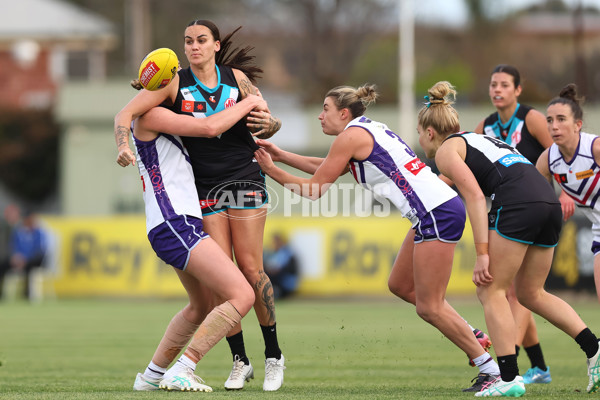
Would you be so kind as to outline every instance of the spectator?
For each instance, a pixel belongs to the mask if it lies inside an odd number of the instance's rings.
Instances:
[[[11,268],[11,262],[10,262],[12,250],[12,237],[15,226],[19,223],[20,217],[20,210],[18,206],[14,204],[10,204],[5,207],[3,215],[3,219],[0,219],[0,299],[3,299],[4,278],[6,274]]]
[[[297,261],[293,251],[284,237],[282,233],[275,233],[272,238],[273,250],[265,255],[265,262],[264,269],[271,281],[273,288],[275,298],[284,298],[290,296],[296,291],[299,282]]]
[[[22,223],[16,226],[12,234],[12,243],[10,262],[12,271],[23,271],[25,280],[24,291],[24,297],[33,301],[33,294],[31,281],[32,273],[36,268],[42,267],[47,250],[47,240],[46,233],[39,223],[36,214],[30,211],[25,211],[23,218]]]

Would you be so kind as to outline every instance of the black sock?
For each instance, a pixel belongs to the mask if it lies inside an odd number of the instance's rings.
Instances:
[[[265,344],[265,358],[273,358],[280,359],[282,353],[280,349],[278,344],[276,328],[276,324],[270,326],[264,326],[260,325],[264,340]]]
[[[244,342],[242,330],[240,332],[230,337],[225,337],[228,343],[234,360],[235,361],[236,354],[242,362],[246,365],[250,364],[249,360],[246,355]]]
[[[597,337],[591,332],[589,328],[585,328],[576,336],[575,340],[586,354],[587,358],[591,358],[598,352],[599,346]]]
[[[516,354],[512,354],[514,355],[500,356],[498,358],[498,364],[500,369],[501,375],[501,379],[505,382],[509,382],[514,380],[517,375],[519,375],[519,371],[517,363],[517,359]]]
[[[516,356],[518,357],[520,352],[520,347],[519,345],[515,345]]]
[[[528,347],[524,347],[524,351],[525,350],[530,360],[532,368],[537,367],[546,372],[547,367],[544,359],[540,344],[538,344]]]

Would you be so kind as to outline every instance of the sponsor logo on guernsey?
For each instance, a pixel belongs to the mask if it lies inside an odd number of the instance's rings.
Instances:
[[[576,176],[577,180],[580,180],[588,178],[594,175],[592,168],[587,170],[576,173]]]
[[[507,167],[517,163],[531,164],[531,162],[521,154],[509,154],[502,157],[498,160],[499,163]]]
[[[143,86],[147,86],[148,84],[151,80],[160,70],[160,69],[157,65],[157,64],[152,61],[149,61],[146,65],[142,71],[142,73],[140,76],[140,82],[141,82]]]
[[[163,177],[162,176],[160,169],[157,165],[153,165],[148,171],[148,174],[153,187],[154,193],[160,193],[164,191]]]
[[[511,145],[514,147],[521,142],[521,131],[519,130],[515,130],[511,136]]]
[[[225,102],[225,108],[229,108],[234,106],[236,104],[236,100],[231,98],[228,98]]]
[[[185,96],[192,94],[190,93],[198,92],[198,90],[194,87],[190,87],[181,90],[182,95]]]
[[[422,169],[426,167],[426,166],[420,159],[416,158],[409,162],[404,165],[405,168],[414,175],[417,175]]]
[[[555,174],[557,173],[553,174],[553,175],[555,179],[559,184],[562,183],[566,183],[567,181],[567,175],[565,174]]]
[[[194,107],[193,103],[195,102],[188,100],[183,100],[182,102],[182,106],[181,111],[184,112],[193,112],[193,107]]]
[[[522,137],[521,133],[524,123],[524,121],[520,121],[518,125],[516,127],[514,131],[511,136],[511,142],[510,144],[514,147],[516,147],[521,141]]]
[[[182,104],[181,109],[182,112],[200,112],[202,113],[206,112],[206,103],[204,102],[200,102],[188,100],[182,100]]]
[[[213,206],[218,203],[218,199],[208,199],[206,200],[200,200],[200,203],[201,209],[204,209],[208,207]]]

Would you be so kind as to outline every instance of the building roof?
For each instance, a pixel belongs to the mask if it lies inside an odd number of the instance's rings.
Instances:
[[[0,0],[0,42],[10,42],[21,39],[33,39],[41,42],[54,41],[90,40],[97,41],[111,41],[115,39],[114,26],[107,20],[73,4],[58,0]]]
[[[517,30],[524,33],[549,35],[562,34],[572,34],[575,29],[575,20],[573,14],[544,12],[533,12],[520,16],[517,20],[516,24]],[[581,24],[578,28],[587,34],[597,35],[600,34],[600,14],[584,14],[579,22]]]

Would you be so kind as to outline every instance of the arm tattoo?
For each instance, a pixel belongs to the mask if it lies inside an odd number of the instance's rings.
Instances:
[[[259,276],[260,276],[258,281],[255,285],[255,292],[260,295],[261,300],[265,307],[268,318],[268,327],[276,323],[275,314],[274,297],[272,285],[270,280],[264,271],[265,270],[259,270]]]
[[[115,132],[115,137],[117,144],[118,148],[119,148],[124,145],[128,145],[128,139],[129,129],[123,126],[118,126]]]
[[[275,133],[276,132],[281,128],[281,122],[278,118],[270,116],[272,117],[270,119],[268,131],[271,132]]]
[[[244,98],[249,94],[257,94],[257,93],[256,89],[248,79],[244,79],[239,83],[239,87],[242,95],[242,98]]]
[[[272,137],[276,132],[278,132],[281,127],[281,122],[278,118],[271,116],[270,115],[269,123],[268,127],[264,133],[258,136],[259,139],[268,139]]]

